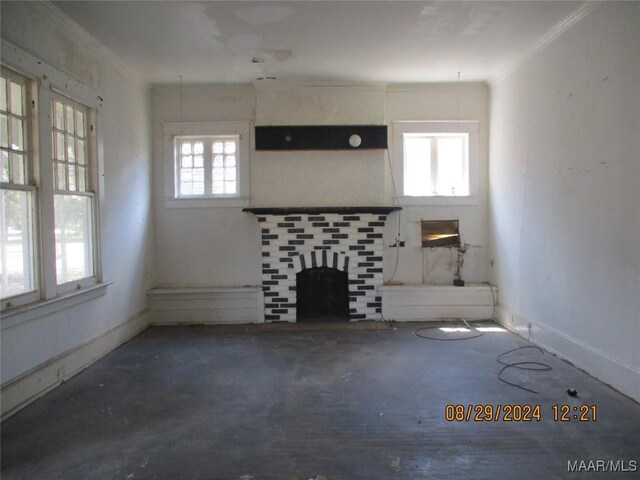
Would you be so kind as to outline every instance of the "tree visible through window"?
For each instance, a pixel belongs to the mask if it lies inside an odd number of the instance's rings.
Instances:
[[[30,131],[27,119],[26,98],[26,80],[18,76],[4,71],[0,77],[0,179],[1,183],[0,210],[0,232],[1,237],[0,260],[0,279],[1,295],[3,299],[32,292],[36,289],[35,266],[35,246],[33,228],[33,215],[36,191],[32,181],[32,158],[28,148],[28,140]]]

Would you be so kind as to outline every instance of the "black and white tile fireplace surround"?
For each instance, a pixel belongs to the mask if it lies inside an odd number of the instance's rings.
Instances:
[[[387,215],[401,207],[296,207],[292,208],[247,208],[242,210],[254,214],[260,223],[262,248],[262,281],[265,303],[265,321],[296,321],[296,275],[305,269],[321,267],[327,267],[346,272],[348,276],[349,320],[381,320],[381,297],[378,289],[383,283],[383,233]]]

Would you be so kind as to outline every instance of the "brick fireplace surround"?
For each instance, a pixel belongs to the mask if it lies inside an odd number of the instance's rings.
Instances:
[[[265,301],[265,321],[296,321],[296,274],[308,268],[319,267],[335,268],[348,274],[349,316],[351,320],[381,320],[381,297],[378,289],[383,283],[383,233],[387,215],[401,207],[311,207],[307,208],[248,208],[243,210],[254,214],[260,223],[262,247],[262,284]]]

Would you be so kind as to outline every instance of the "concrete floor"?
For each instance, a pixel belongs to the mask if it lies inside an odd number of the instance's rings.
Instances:
[[[599,478],[597,473],[567,474],[568,460],[640,460],[640,405],[550,354],[541,355],[531,350],[514,354],[514,360],[539,359],[554,367],[550,372],[507,371],[505,378],[539,391],[537,395],[499,382],[496,355],[528,343],[508,332],[497,332],[461,342],[428,341],[413,335],[418,325],[403,324],[387,329],[335,327],[300,330],[277,326],[269,328],[153,327],[2,424],[2,479],[325,479],[401,479],[446,478],[503,479]],[[444,417],[446,404],[541,405],[541,422],[447,422]],[[597,422],[553,422],[552,408],[554,404],[597,405]],[[637,473],[609,474],[605,478],[639,478]],[[580,395],[573,399],[566,394],[567,387],[575,387]]]

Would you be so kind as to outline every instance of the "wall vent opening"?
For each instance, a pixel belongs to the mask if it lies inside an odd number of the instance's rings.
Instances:
[[[421,235],[423,248],[442,247],[460,247],[459,223],[458,220],[421,220]]]

